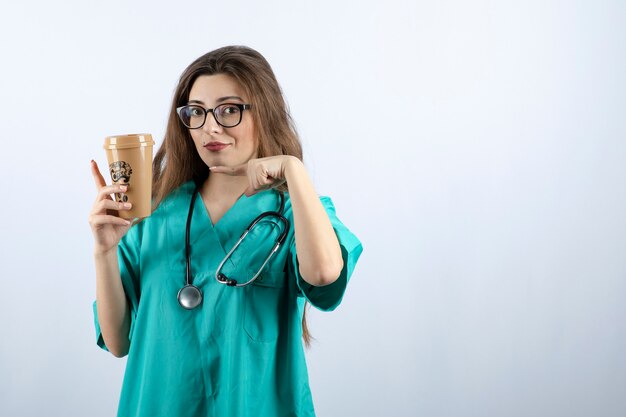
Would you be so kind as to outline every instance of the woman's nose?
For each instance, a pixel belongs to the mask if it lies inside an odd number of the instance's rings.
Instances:
[[[222,131],[222,127],[217,121],[213,112],[211,112],[207,115],[205,123],[203,127],[206,132],[211,133],[216,132],[214,133],[219,133]]]

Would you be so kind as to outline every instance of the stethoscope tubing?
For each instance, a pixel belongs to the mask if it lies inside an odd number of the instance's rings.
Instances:
[[[216,270],[215,277],[216,281],[222,284],[233,287],[244,287],[249,285],[257,279],[267,264],[280,247],[287,237],[289,230],[289,222],[283,215],[285,202],[283,193],[279,191],[280,205],[279,211],[271,211],[265,212],[256,217],[244,231],[236,243],[221,262]],[[229,278],[221,272],[222,268],[252,229],[261,221],[267,217],[274,217],[279,219],[283,224],[283,229],[276,240],[272,249],[256,273],[248,281],[241,283],[234,279]],[[186,272],[185,286],[180,289],[177,296],[180,305],[184,308],[190,310],[198,306],[202,301],[202,291],[192,283],[190,245],[190,230],[192,217],[196,199],[201,185],[197,183],[190,202],[186,225],[185,242]]]

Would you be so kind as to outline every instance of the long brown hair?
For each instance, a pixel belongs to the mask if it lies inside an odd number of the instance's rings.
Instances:
[[[198,58],[187,67],[181,76],[175,91],[171,106],[164,140],[153,161],[153,210],[157,207],[171,192],[189,180],[202,181],[209,175],[209,170],[198,154],[188,129],[181,122],[176,112],[176,108],[187,104],[191,88],[198,77],[204,75],[226,74],[234,78],[244,90],[252,105],[251,112],[259,145],[257,152],[259,158],[277,155],[291,155],[303,160],[301,143],[280,87],[268,61],[258,52],[246,46],[226,46],[210,52]],[[303,338],[306,346],[310,346],[311,336],[307,329],[305,304],[302,322]]]

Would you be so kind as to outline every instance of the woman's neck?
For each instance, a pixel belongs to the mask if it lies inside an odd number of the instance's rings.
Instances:
[[[228,211],[241,196],[244,192],[248,185],[248,179],[244,176],[231,176],[224,174],[219,174],[211,173],[200,189],[200,193],[204,204],[214,225],[218,222],[221,217]]]
[[[210,173],[208,177],[203,184],[201,188],[201,192],[205,198],[212,200],[231,200],[232,198],[236,199],[240,197],[248,186],[248,179],[244,176],[234,176],[223,174]]]

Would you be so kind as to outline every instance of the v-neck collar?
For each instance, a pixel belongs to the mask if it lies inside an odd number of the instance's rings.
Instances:
[[[200,205],[204,210],[206,216],[210,225],[213,229],[218,229],[223,221],[228,221],[224,219],[232,212],[236,210],[236,206],[245,198],[247,198],[243,192],[220,218],[217,222],[213,222],[212,218],[207,206],[204,203],[202,194],[200,189],[197,190],[198,195],[196,199],[196,207],[194,207],[194,216],[196,215],[195,211],[200,201]]]
[[[212,223],[209,213],[200,195],[195,199],[190,228],[190,244],[193,248],[194,243],[206,237],[207,233],[214,234],[225,255],[236,242],[251,222],[262,213],[269,210],[278,210],[278,197],[276,191],[266,190],[249,197],[242,194],[216,224]],[[171,220],[170,226],[174,229],[174,233],[182,236],[184,241],[186,222],[190,204],[195,188],[195,182],[191,181],[182,185],[179,190],[181,192],[172,206],[174,216],[170,216]]]
[[[243,233],[256,217],[266,211],[277,211],[279,207],[279,197],[275,191],[267,190],[249,197],[242,195],[224,215],[216,225],[212,224],[209,214],[201,198],[196,197],[192,211],[189,240],[190,244],[190,257],[192,261],[200,259],[211,259],[212,268],[216,268],[218,264],[235,245]],[[179,248],[171,253],[172,261],[181,262],[184,266],[185,258],[185,240],[187,217],[195,186],[192,181],[184,184],[172,193],[164,207],[167,213],[165,216],[167,239],[171,248]],[[228,260],[225,271],[237,271],[236,275],[248,275],[248,271],[244,269],[250,264],[247,252],[243,254],[240,250],[232,255]],[[212,269],[206,266],[200,268],[192,266],[192,272],[195,278]],[[241,256],[247,257],[244,261],[239,260]],[[206,253],[207,248],[211,248],[211,253]]]

